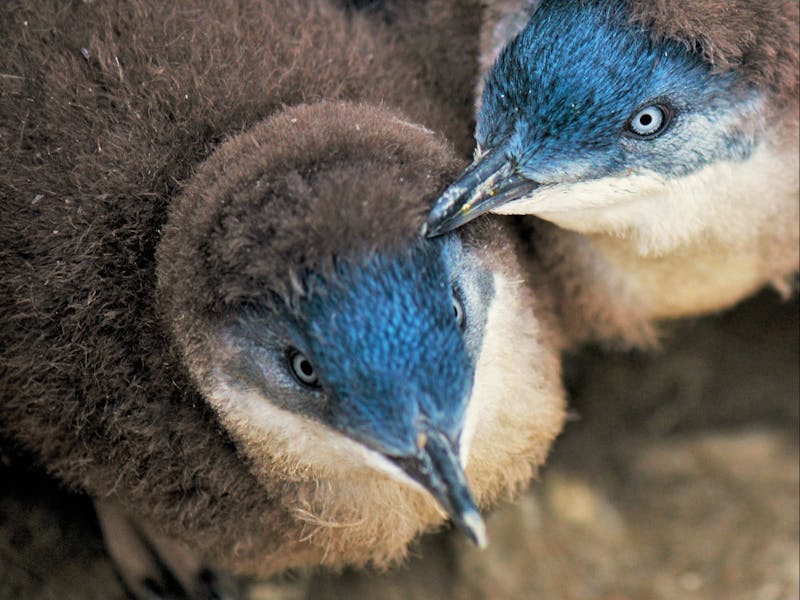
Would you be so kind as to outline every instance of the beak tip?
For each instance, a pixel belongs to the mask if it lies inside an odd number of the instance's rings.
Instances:
[[[461,520],[468,536],[475,545],[481,550],[485,549],[488,544],[488,538],[484,521],[481,516],[477,511],[472,510],[465,513],[461,516]]]
[[[429,212],[425,222],[422,226],[421,231],[422,235],[428,237],[435,237],[447,231],[443,226],[451,216],[452,207],[447,203],[443,202],[443,198],[440,197]]]
[[[504,151],[496,149],[486,153],[468,167],[455,182],[448,187],[435,202],[428,216],[424,235],[430,238],[446,233],[476,218],[501,206],[528,196],[541,184],[518,172],[515,161]]]
[[[431,427],[425,427],[418,432],[416,443],[417,451],[403,456],[393,457],[394,462],[414,481],[420,484],[430,495],[440,508],[443,516],[449,516],[456,527],[480,549],[484,549],[487,545],[486,527],[469,489],[465,474],[457,454],[457,445],[446,435]]]
[[[436,237],[445,234],[463,224],[465,216],[461,210],[461,205],[456,207],[451,205],[444,208],[437,205],[429,214],[427,219],[422,228],[422,235],[429,238]]]
[[[422,232],[422,237],[432,238],[436,237],[444,233],[439,224],[434,221],[430,220],[423,225]]]

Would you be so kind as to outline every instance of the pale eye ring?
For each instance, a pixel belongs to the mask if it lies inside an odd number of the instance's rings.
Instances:
[[[302,384],[309,387],[319,387],[319,379],[316,370],[310,360],[302,353],[296,349],[292,349],[287,352],[287,357],[290,370],[294,377]]]
[[[463,305],[457,296],[453,293],[452,299],[452,303],[454,315],[457,325],[461,328],[463,328],[465,323],[465,317]]]
[[[644,107],[637,111],[631,118],[628,123],[628,127],[630,131],[640,137],[649,138],[655,137],[665,131],[670,121],[670,112],[668,108],[661,104],[653,104]]]

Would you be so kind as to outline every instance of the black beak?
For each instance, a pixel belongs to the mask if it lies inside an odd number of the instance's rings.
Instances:
[[[423,233],[428,237],[433,237],[450,231],[499,206],[525,196],[537,188],[539,184],[516,173],[516,169],[513,162],[509,160],[503,148],[499,147],[489,152],[465,169],[461,176],[439,197],[429,215]]]
[[[451,518],[456,526],[479,548],[485,548],[487,544],[485,525],[468,488],[465,476],[455,449],[455,445],[441,432],[434,430],[427,430],[419,440],[417,455],[412,457],[391,457],[407,474],[429,491]]]

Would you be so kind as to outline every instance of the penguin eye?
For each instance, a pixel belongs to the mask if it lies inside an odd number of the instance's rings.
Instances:
[[[637,111],[631,118],[628,123],[628,127],[631,132],[640,137],[647,138],[653,138],[662,133],[668,126],[670,119],[670,111],[665,105],[659,104],[652,104],[644,107]]]
[[[308,387],[319,387],[319,380],[315,369],[313,365],[307,357],[296,349],[290,349],[287,353],[287,358],[290,370],[296,379],[302,384]]]
[[[459,327],[463,329],[465,324],[465,318],[463,306],[461,302],[458,298],[454,291],[452,298],[452,303],[454,315],[456,322]]]

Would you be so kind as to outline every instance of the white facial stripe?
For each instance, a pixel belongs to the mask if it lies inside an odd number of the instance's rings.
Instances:
[[[503,273],[495,272],[493,276],[495,294],[489,309],[471,397],[467,407],[459,457],[466,471],[474,460],[501,460],[494,470],[503,472],[503,459],[510,462],[512,455],[529,446],[531,439],[543,440],[542,458],[550,441],[560,429],[563,409],[559,376],[553,369],[553,359],[538,344],[539,332],[531,306],[523,301],[520,294],[522,283],[510,281]],[[214,376],[215,383],[209,399],[225,426],[241,444],[256,466],[270,470],[283,469],[288,476],[298,480],[339,477],[344,479],[364,477],[364,470],[373,470],[403,485],[421,492],[425,489],[384,456],[317,422],[277,407],[254,390],[241,390],[230,384],[218,370]],[[470,481],[472,490],[480,497],[481,480]],[[503,452],[503,437],[508,440],[509,454]],[[496,436],[492,430],[496,425],[504,432]],[[539,428],[543,432],[541,436],[534,435]]]
[[[495,314],[505,298],[505,290],[501,289],[504,282],[499,276],[497,272],[492,272],[492,284],[495,292],[486,316],[486,320],[480,353],[476,364],[472,395],[468,403],[461,435],[460,448],[460,460],[465,470],[469,463],[471,445],[475,434],[480,416],[480,410],[476,409],[476,405],[480,403],[476,390],[478,389],[479,381],[486,377],[486,354],[483,349],[487,346],[487,337],[492,335],[494,322],[496,318]],[[462,287],[462,292],[471,297],[472,302],[481,302],[482,300],[479,296],[479,291],[468,285],[469,281]]]
[[[704,235],[734,245],[752,242],[769,221],[775,218],[796,218],[799,167],[797,147],[777,148],[762,143],[745,162],[722,161],[711,164],[685,177],[669,179],[655,173],[618,177],[613,177],[543,188],[529,197],[500,207],[496,212],[507,214],[534,214],[565,228],[585,233],[601,233],[632,240],[641,255],[661,255]],[[770,182],[767,199],[763,182]]]
[[[215,376],[217,383],[209,399],[218,412],[226,427],[249,448],[248,454],[257,459],[293,464],[292,472],[305,472],[311,477],[347,476],[347,471],[362,471],[366,468],[372,469],[414,489],[425,491],[420,485],[384,456],[341,434],[313,420],[304,418],[289,411],[279,408],[255,391],[240,391],[228,384],[219,372]]]

